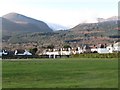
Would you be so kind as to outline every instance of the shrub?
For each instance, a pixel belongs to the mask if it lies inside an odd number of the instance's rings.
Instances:
[[[86,53],[82,54],[76,54],[71,56],[71,57],[75,57],[86,58],[118,58],[119,57],[119,53],[114,53],[104,54],[92,53]]]

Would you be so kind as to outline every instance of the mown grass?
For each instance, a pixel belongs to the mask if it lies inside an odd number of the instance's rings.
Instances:
[[[0,89],[2,89],[2,59],[0,57]]]
[[[23,60],[10,60],[12,61],[7,60],[3,60],[2,65],[3,63],[3,88],[117,88],[118,86],[118,62],[117,58],[108,58],[110,59],[104,58],[106,59],[102,58],[93,58],[65,58],[67,59],[61,58],[63,59],[47,59],[43,60],[39,59]]]

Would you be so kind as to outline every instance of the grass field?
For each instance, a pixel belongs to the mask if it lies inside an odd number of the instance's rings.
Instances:
[[[7,60],[3,60],[2,64],[3,66],[3,88],[117,88],[118,86],[118,62],[117,58],[106,59],[102,58],[103,59],[93,58],[95,59],[89,58],[68,58],[64,59],[47,59],[43,60],[39,59],[27,60],[13,60],[9,61]]]
[[[2,89],[2,72],[1,74],[2,70],[2,59],[0,57],[0,89]]]

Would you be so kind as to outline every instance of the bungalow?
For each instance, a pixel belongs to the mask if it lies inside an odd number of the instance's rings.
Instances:
[[[96,47],[95,45],[91,47],[91,52],[93,53],[97,53],[98,51],[97,45]]]
[[[105,44],[101,44],[97,46],[94,45],[91,49],[91,52],[94,52],[92,53],[96,52],[102,54],[109,53],[113,53],[113,49],[112,45],[107,46],[106,44],[104,45]]]
[[[69,48],[67,49],[61,48],[60,55],[70,55],[71,53],[71,49]]]
[[[110,45],[105,48],[110,52],[108,53],[113,53],[114,48],[112,47],[114,46]]]
[[[50,59],[51,58],[53,54],[53,58],[57,57],[55,56],[60,54],[58,53],[60,52],[56,51],[56,49],[51,50],[50,48],[49,50],[45,50],[43,53],[43,55],[48,55]]]
[[[98,53],[102,54],[107,53],[113,53],[113,49],[112,45],[107,46],[105,43],[105,45],[101,44],[101,47],[98,48]]]
[[[108,49],[107,51],[107,48],[98,48],[98,50],[97,50],[99,54],[103,54],[110,53]]]
[[[82,48],[78,47],[77,50],[77,54],[79,54],[83,53],[83,52]]]
[[[46,55],[50,55],[49,56],[50,59],[53,54],[53,58],[57,57],[55,56],[60,54],[59,53],[58,51],[54,51],[52,52],[46,52]]]
[[[120,52],[120,42],[117,42],[113,44],[113,49],[114,47],[113,51],[118,52]]]
[[[68,52],[72,52],[68,55],[73,54],[79,54],[83,53],[83,49],[80,47],[76,47],[78,48],[73,48]]]
[[[85,45],[83,48],[83,53],[91,53],[91,49],[89,45]]]
[[[104,49],[102,52],[107,53],[120,52],[120,42],[116,42],[116,43],[110,45],[105,48]],[[102,47],[102,49],[103,49],[103,48]]]
[[[15,53],[13,54],[18,55],[31,55],[33,54],[29,52],[26,50],[15,50]]]
[[[1,51],[2,55],[8,55],[8,51],[7,50],[3,50]]]

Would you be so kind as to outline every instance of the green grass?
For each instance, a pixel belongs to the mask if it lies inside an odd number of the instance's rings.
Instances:
[[[47,59],[43,60],[39,59],[23,60],[13,60],[9,61],[3,60],[3,84],[3,88],[117,88],[118,86],[118,62],[117,58],[108,59],[106,58],[99,59],[97,58],[91,59],[93,58],[68,58],[64,59]]]
[[[2,87],[2,72],[1,74],[2,70],[2,61],[0,57],[0,90]]]

